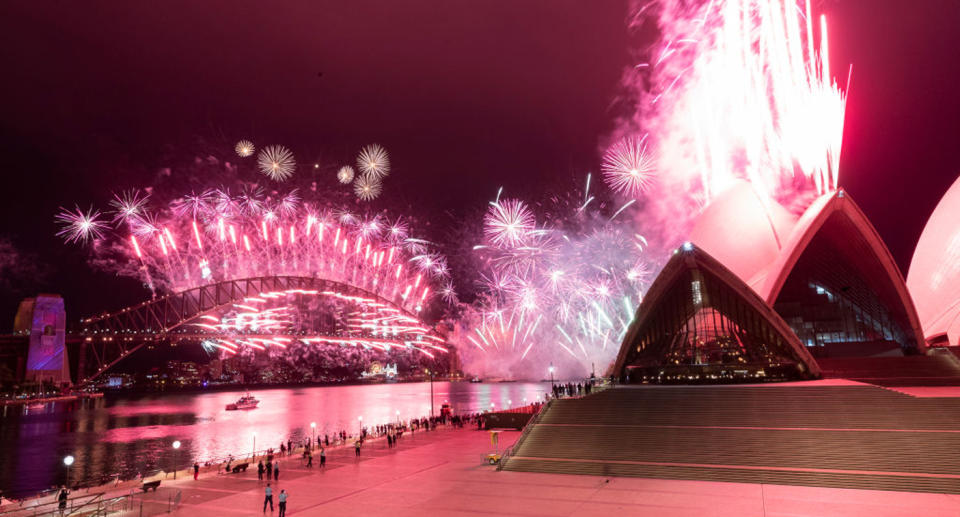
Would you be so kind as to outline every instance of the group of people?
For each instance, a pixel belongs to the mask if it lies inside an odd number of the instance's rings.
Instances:
[[[593,382],[592,380],[588,382],[575,384],[571,383],[561,384],[563,383],[554,384],[552,389],[554,398],[561,398],[565,396],[573,396],[590,395],[592,388]]]

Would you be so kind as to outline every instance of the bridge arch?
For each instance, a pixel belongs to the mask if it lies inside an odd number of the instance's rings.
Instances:
[[[195,339],[195,334],[184,331],[184,325],[199,317],[251,297],[257,297],[263,293],[302,290],[338,293],[347,296],[369,299],[387,306],[406,316],[419,320],[418,316],[403,307],[401,301],[393,301],[354,285],[316,277],[296,276],[263,276],[220,281],[155,298],[133,306],[81,320],[80,335],[82,341],[77,376],[80,383],[92,380],[147,344],[174,339]],[[93,369],[89,372],[87,362],[92,362]]]

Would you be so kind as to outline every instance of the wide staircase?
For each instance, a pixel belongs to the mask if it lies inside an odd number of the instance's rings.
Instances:
[[[960,359],[948,351],[927,355],[891,357],[855,357],[817,358],[825,378],[845,378],[883,386],[960,386]]]
[[[948,493],[960,493],[960,398],[916,398],[878,387],[854,386],[621,387],[582,398],[555,401],[531,424],[502,466],[503,470],[516,471],[719,481]]]

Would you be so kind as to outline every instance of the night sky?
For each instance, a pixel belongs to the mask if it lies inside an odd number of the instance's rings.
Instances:
[[[162,3],[5,1],[0,6],[0,67],[4,72],[0,133],[5,203],[0,203],[0,238],[14,242],[31,277],[0,279],[0,332],[10,328],[18,300],[42,290],[65,295],[69,320],[142,300],[145,295],[135,282],[92,271],[79,248],[63,246],[52,219],[60,206],[104,206],[114,190],[146,186],[166,157],[203,155],[201,141],[226,145],[247,137],[260,145],[280,143],[292,148],[300,163],[332,165],[350,161],[361,145],[378,141],[390,151],[394,169],[387,193],[417,200],[421,213],[440,225],[457,225],[458,215],[479,211],[502,184],[511,194],[528,195],[568,186],[568,178],[598,169],[601,144],[613,127],[621,71],[632,64],[628,52],[643,36],[627,33],[627,4],[618,0],[450,1],[235,2],[206,0]],[[830,20],[832,67],[840,76],[853,64],[839,180],[876,225],[904,273],[925,220],[960,170],[960,5],[954,0],[893,1],[868,0],[821,2]]]

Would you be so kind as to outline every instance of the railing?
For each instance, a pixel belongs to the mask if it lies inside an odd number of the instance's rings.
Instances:
[[[147,517],[172,512],[179,506],[182,495],[181,490],[167,489],[158,495],[155,491],[150,498],[144,493],[132,490],[128,493],[109,495],[105,493],[86,494],[68,498],[65,502],[64,510],[60,510],[60,501],[55,498],[46,502],[32,501],[27,500],[18,505],[8,505],[0,510],[0,517],[107,517],[123,517],[128,516]]]
[[[520,446],[529,434],[533,427],[538,424],[543,415],[548,411],[556,399],[551,399],[545,404],[540,406],[540,410],[530,419],[524,428],[516,442],[510,447],[506,448],[498,463],[497,471],[501,471],[509,459]]]

